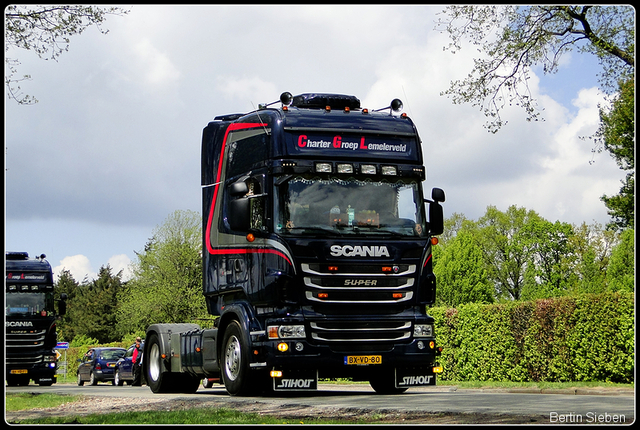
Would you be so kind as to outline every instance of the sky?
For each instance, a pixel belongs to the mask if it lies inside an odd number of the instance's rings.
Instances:
[[[610,219],[600,196],[618,194],[624,174],[607,152],[592,154],[593,143],[587,139],[599,127],[598,105],[604,102],[595,77],[599,71],[595,59],[574,53],[563,57],[561,70],[554,75],[534,74],[529,88],[544,110],[544,122],[527,122],[523,111],[509,107],[501,115],[510,122],[494,135],[484,128],[485,116],[471,105],[456,105],[441,94],[452,80],[464,78],[471,70],[476,49],[468,45],[455,55],[442,48],[450,43],[447,35],[434,29],[440,6],[267,6],[135,5],[126,16],[109,16],[103,26],[107,35],[92,27],[71,38],[69,49],[56,61],[39,59],[32,51],[9,49],[4,55],[20,60],[19,74],[30,74],[32,79],[21,83],[22,91],[39,99],[36,105],[20,105],[5,96],[5,250],[47,255],[56,275],[66,268],[78,282],[94,279],[100,268],[107,265],[128,279],[130,267],[155,230],[177,209],[201,212],[200,149],[202,128],[217,115],[253,111],[259,103],[277,102],[281,93],[329,92],[356,95],[368,109],[386,108],[394,98],[400,98],[420,133],[427,170],[426,193],[434,186],[446,190],[445,218],[457,213],[477,221],[491,204],[502,211],[513,205],[533,210],[551,222],[606,224]]]

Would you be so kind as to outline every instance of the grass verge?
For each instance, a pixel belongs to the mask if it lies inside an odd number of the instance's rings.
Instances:
[[[5,411],[15,411],[39,408],[47,408],[59,406],[62,404],[80,400],[83,396],[72,396],[44,393],[7,393],[5,400]]]

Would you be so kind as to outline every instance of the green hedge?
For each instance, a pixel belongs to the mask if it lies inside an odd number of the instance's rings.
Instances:
[[[472,381],[559,382],[586,381],[602,381],[624,383],[633,383],[635,334],[634,323],[634,293],[606,293],[602,294],[538,300],[534,302],[514,302],[493,305],[467,304],[456,309],[440,307],[431,308],[429,312],[435,319],[438,345],[444,348],[440,361],[444,368],[441,380]]]

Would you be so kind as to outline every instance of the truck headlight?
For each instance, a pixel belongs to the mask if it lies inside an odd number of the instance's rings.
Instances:
[[[306,338],[305,328],[304,325],[283,325],[279,326],[268,326],[267,331],[269,339],[292,339],[299,338],[303,339]]]
[[[413,336],[416,337],[433,337],[433,326],[430,324],[415,324],[414,327],[414,331]]]

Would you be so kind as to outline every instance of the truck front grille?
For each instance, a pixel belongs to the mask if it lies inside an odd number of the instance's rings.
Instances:
[[[316,321],[310,323],[311,333],[311,337],[315,342],[323,344],[333,344],[358,342],[377,343],[396,342],[410,339],[412,326],[411,322],[399,321],[367,322],[348,320],[343,321]]]
[[[8,330],[6,333],[5,347],[6,345],[6,365],[17,366],[31,366],[43,362],[42,349],[44,345],[46,334],[46,330]]]
[[[394,304],[410,301],[414,295],[413,289],[416,270],[416,265],[401,265],[393,266],[393,272],[383,272],[383,265],[362,265],[352,264],[335,273],[330,270],[331,265],[309,264],[302,264],[305,298],[312,302],[328,304]]]
[[[46,330],[21,330],[19,331],[8,331],[6,334],[6,339],[5,343],[7,349],[19,348],[23,349],[38,348],[43,347],[46,336]]]

